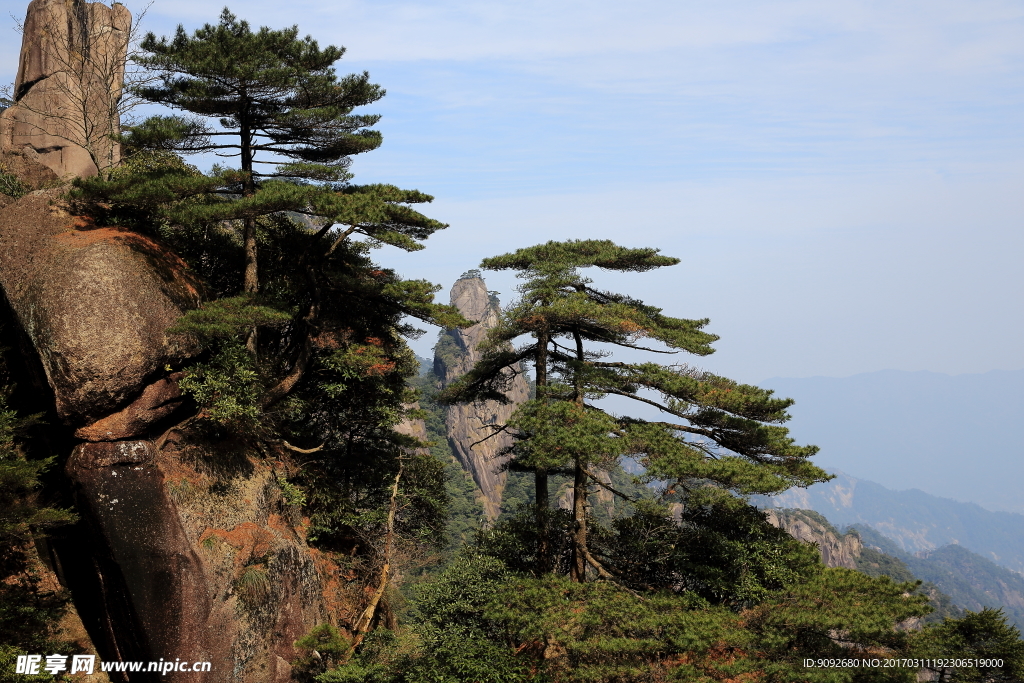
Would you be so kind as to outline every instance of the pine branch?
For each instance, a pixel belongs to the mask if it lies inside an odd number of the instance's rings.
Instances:
[[[585,468],[582,471],[596,483],[610,492],[630,502],[635,502],[638,500],[625,494],[602,481],[594,474]]]

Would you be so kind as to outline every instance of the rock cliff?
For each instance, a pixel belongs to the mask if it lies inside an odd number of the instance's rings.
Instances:
[[[840,534],[820,515],[812,511],[792,509],[774,509],[766,511],[769,523],[785,530],[791,535],[799,540],[816,544],[826,566],[858,569],[857,560],[860,556],[863,547],[859,536],[854,533]]]
[[[81,521],[55,533],[48,546],[55,575],[71,591],[76,611],[103,661],[210,661],[212,672],[111,673],[111,681],[181,681],[282,683],[293,679],[294,642],[319,623],[343,621],[353,607],[330,560],[306,545],[305,522],[281,492],[287,457],[248,452],[242,444],[181,427],[190,410],[177,387],[182,368],[197,351],[188,340],[167,331],[182,314],[200,303],[201,289],[182,260],[154,238],[71,214],[61,197],[58,178],[96,174],[95,154],[65,126],[69,98],[104,101],[108,84],[101,77],[70,82],[62,69],[77,58],[118,58],[130,17],[123,6],[67,0],[33,0],[26,19],[15,105],[3,113],[0,128],[4,172],[16,174],[33,191],[17,200],[0,195],[0,312],[27,379],[19,382],[30,403],[48,415],[47,448],[64,461],[65,486]],[[99,150],[110,161],[117,149]]]
[[[119,152],[117,144],[108,137],[119,132],[117,110],[121,99],[125,57],[132,18],[125,6],[117,3],[110,7],[102,3],[77,0],[32,0],[23,27],[23,39],[18,72],[13,93],[15,104],[0,115],[0,149],[29,155],[61,177],[96,175],[99,166],[106,168],[117,164]]]
[[[20,330],[24,366],[38,369],[34,385],[54,416],[53,442],[70,451],[64,470],[81,520],[72,530],[57,534],[51,545],[58,577],[70,588],[79,614],[103,661],[181,659],[213,662],[211,674],[171,672],[162,681],[290,681],[295,641],[317,624],[344,617],[347,601],[331,562],[306,545],[303,520],[282,495],[280,461],[245,452],[240,445],[173,428],[186,414],[177,384],[179,369],[195,350],[167,331],[181,313],[199,303],[198,287],[179,258],[153,239],[121,229],[94,225],[61,209],[58,189],[33,192],[14,202],[0,202],[0,285],[6,300],[6,323]],[[132,673],[131,681],[149,679]]]
[[[487,517],[493,520],[498,516],[507,474],[500,470],[508,458],[499,454],[511,444],[511,437],[503,433],[495,434],[491,426],[504,424],[518,405],[529,399],[529,388],[524,377],[520,374],[513,382],[508,395],[511,403],[503,405],[492,401],[474,404],[449,406],[446,410],[446,424],[449,441],[456,456],[480,488]],[[476,325],[463,329],[455,329],[444,332],[435,350],[434,369],[443,387],[470,370],[480,358],[479,345],[498,321],[499,310],[496,302],[491,301],[484,280],[479,277],[466,277],[457,281],[451,291],[451,302],[466,319],[478,321]]]

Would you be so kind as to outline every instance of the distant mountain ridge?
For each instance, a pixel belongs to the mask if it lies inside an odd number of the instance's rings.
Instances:
[[[873,549],[900,560],[916,578],[934,584],[958,606],[976,612],[985,607],[1002,608],[1009,621],[1019,628],[1024,627],[1024,578],[958,545],[947,545],[937,549],[910,554],[901,549],[894,542],[870,527],[863,525],[855,525],[846,529],[847,533],[856,531],[865,549]]]
[[[1006,512],[992,512],[972,503],[964,503],[931,495],[918,490],[894,491],[874,482],[839,473],[832,481],[801,489],[793,489],[775,496],[755,496],[753,502],[763,508],[796,508],[813,510],[823,515],[835,526],[864,525],[870,526],[892,540],[898,548],[909,553],[934,550],[947,545],[959,545],[1013,571],[1024,574],[1024,515]]]
[[[1024,370],[987,372],[982,374],[948,375],[938,373],[886,370],[847,377],[773,378],[757,383],[795,401],[789,426],[797,442],[817,444],[822,450],[815,460],[818,465],[877,482],[891,489],[917,488],[938,496],[973,502],[989,509],[1024,513],[1024,498],[1018,486],[1024,479],[1024,439],[1020,439],[1018,423],[1024,412]]]

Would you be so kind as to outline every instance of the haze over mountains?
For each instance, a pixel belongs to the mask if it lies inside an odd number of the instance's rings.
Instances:
[[[753,501],[762,507],[810,509],[823,514],[834,526],[865,525],[870,526],[892,540],[901,550],[912,553],[933,550],[948,545],[960,545],[990,560],[1019,573],[1024,573],[1024,514],[988,511],[973,503],[963,503],[930,495],[918,490],[892,491],[876,483],[840,474],[832,481],[803,489],[796,488],[772,497],[756,496]]]
[[[987,509],[1024,513],[1024,445],[1019,426],[1024,410],[1024,369],[952,376],[938,373],[886,370],[847,377],[774,378],[758,383],[796,401],[789,426],[797,441],[821,446],[816,462],[827,469],[843,471],[857,478],[873,481],[893,490],[919,489],[935,496],[976,503]],[[820,510],[836,524],[851,523],[834,517]]]

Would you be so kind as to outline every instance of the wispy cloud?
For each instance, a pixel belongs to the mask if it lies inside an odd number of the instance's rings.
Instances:
[[[482,257],[548,239],[595,236],[655,246],[687,259],[686,267],[623,285],[678,315],[711,316],[723,340],[713,361],[722,371],[752,380],[775,375],[845,374],[889,367],[957,372],[1024,367],[1024,327],[1010,312],[1023,306],[1021,281],[1024,159],[1024,40],[1024,5],[1018,0],[784,0],[589,2],[477,1],[256,0],[231,8],[255,25],[298,26],[322,42],[347,46],[340,71],[368,70],[389,92],[372,110],[383,113],[384,148],[355,161],[357,180],[394,182],[438,195],[429,213],[453,224],[422,253],[383,257],[404,273],[448,284]],[[145,27],[161,35],[215,21],[221,6],[195,0],[156,0]],[[0,77],[13,78],[17,59],[16,41],[1,41]],[[493,286],[508,293],[515,282],[497,278]]]

